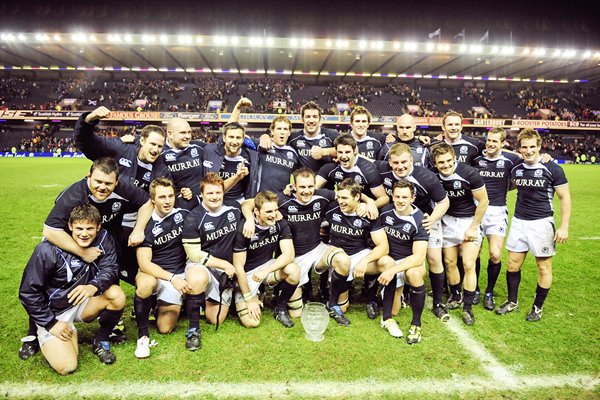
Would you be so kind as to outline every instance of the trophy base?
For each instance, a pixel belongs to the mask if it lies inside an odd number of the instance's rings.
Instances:
[[[319,335],[311,335],[305,334],[305,336],[309,341],[316,342],[320,342],[324,340],[324,336],[323,334]]]

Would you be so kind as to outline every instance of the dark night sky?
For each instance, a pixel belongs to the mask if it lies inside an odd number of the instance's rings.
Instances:
[[[467,41],[477,41],[486,31],[490,30],[490,43],[506,44],[512,30],[514,45],[570,46],[580,48],[600,46],[600,24],[596,13],[591,9],[593,2],[569,1],[558,7],[549,2],[531,1],[498,4],[483,0],[442,1],[337,1],[319,2],[302,0],[292,1],[241,1],[219,0],[213,2],[201,1],[99,1],[46,1],[3,2],[0,6],[0,31],[61,31],[84,30],[90,32],[130,31],[135,32],[257,35],[335,37],[341,35],[349,38],[425,40],[428,33],[442,27],[442,40],[449,41],[462,29],[466,27]]]

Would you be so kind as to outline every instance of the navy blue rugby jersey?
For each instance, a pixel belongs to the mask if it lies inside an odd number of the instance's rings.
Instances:
[[[460,140],[454,143],[449,143],[455,151],[457,163],[466,164],[470,166],[474,166],[474,159],[482,154],[485,148],[485,144],[477,139],[462,135]],[[436,169],[433,160],[429,160],[429,166],[435,173]],[[438,141],[431,144],[431,148],[436,144],[444,142],[442,141]]]
[[[369,240],[372,229],[373,222],[365,218],[360,217],[354,213],[350,214],[346,214],[342,212],[337,201],[333,201],[329,206],[325,213],[324,220],[329,224],[330,238],[329,244],[343,249],[347,255],[351,256],[361,251],[369,248]]]
[[[416,137],[408,141],[402,141],[398,139],[394,142],[384,144],[380,153],[382,155],[377,159],[382,160],[389,160],[389,152],[392,146],[397,143],[403,143],[409,146],[413,160],[414,166],[427,167],[428,163],[428,151],[426,146]]]
[[[442,184],[448,195],[450,201],[450,205],[447,214],[451,216],[464,218],[465,217],[471,217],[475,215],[476,206],[472,192],[485,187],[483,179],[476,169],[465,164],[458,163],[454,173],[448,177],[437,174]]]
[[[351,178],[361,186],[361,192],[374,199],[371,190],[381,185],[381,182],[378,169],[373,162],[361,157],[358,157],[354,166],[349,169],[346,169],[336,163],[330,163],[325,165],[318,171],[318,175],[325,179],[327,183],[324,187],[331,190],[335,190],[338,184],[347,178]]]
[[[448,196],[436,174],[423,167],[413,166],[413,170],[405,179],[411,182],[415,186],[416,196],[414,204],[417,207],[424,213],[431,214],[436,204],[444,200]],[[387,162],[379,161],[378,165],[380,172],[380,176],[386,192],[393,202],[392,190],[393,185],[401,179],[393,171]]]
[[[186,254],[182,244],[182,240],[181,236],[183,231],[184,221],[189,212],[185,209],[174,208],[168,215],[162,218],[154,211],[153,211],[151,220],[146,227],[144,240],[140,247],[148,247],[152,249],[152,262],[158,265],[165,270],[172,273],[179,274],[185,272]]]
[[[224,156],[223,159],[222,165],[218,173],[220,177],[224,180],[234,176],[237,172],[239,163],[243,163],[249,172],[251,168],[250,161],[245,157],[243,151],[240,155],[233,157]],[[225,200],[239,200],[244,199],[247,187],[250,183],[250,173],[238,182],[225,193]]]
[[[177,194],[184,187],[191,189],[194,194],[199,194],[199,185],[204,175],[203,164],[203,148],[197,144],[191,143],[184,149],[179,149],[171,148],[166,143],[160,158],[167,166],[174,182]]]
[[[260,226],[255,219],[255,232],[252,238],[249,239],[243,236],[243,221],[239,225],[234,244],[233,251],[237,253],[242,252],[246,252],[246,262],[243,269],[248,272],[264,264],[270,260],[277,257],[281,254],[280,247],[280,240],[292,239],[292,233],[288,222],[284,219],[271,226]]]
[[[238,225],[241,218],[241,212],[240,205],[234,201],[225,201],[222,207],[217,212],[211,212],[205,209],[201,204],[193,209],[184,221],[184,227],[182,235],[182,239],[195,239],[200,238],[201,246],[201,250],[206,252],[213,256],[227,261],[232,263],[233,245]]]
[[[306,254],[315,248],[321,243],[320,236],[320,229],[324,213],[331,202],[335,200],[335,192],[325,189],[318,189],[309,202],[305,204],[301,202],[293,195],[291,196],[279,195],[279,210],[288,222],[292,233],[296,257]]]
[[[502,153],[494,159],[488,158],[485,152],[482,155],[475,158],[474,162],[474,166],[479,172],[484,181],[491,206],[506,206],[507,194],[510,187],[510,173],[513,167],[523,162],[518,156],[510,153]]]
[[[148,201],[149,195],[141,189],[127,182],[119,182],[112,193],[103,201],[98,201],[92,194],[88,185],[88,178],[84,178],[65,189],[56,199],[54,207],[50,212],[44,224],[51,229],[69,231],[68,226],[69,215],[74,207],[85,204],[92,204],[99,210],[102,220],[102,227],[108,231],[115,238],[120,237],[121,227],[124,214],[135,212]]]
[[[514,216],[520,219],[527,220],[535,220],[553,216],[554,212],[552,203],[555,190],[556,187],[567,185],[568,181],[562,168],[553,162],[543,163],[541,161],[533,165],[523,163],[514,167],[511,172],[511,179],[513,184],[517,189],[517,197]]]
[[[358,149],[358,153],[372,160],[378,159],[385,140],[383,133],[368,131],[365,137],[358,139],[353,136],[357,142]]]
[[[274,145],[270,151],[259,150],[259,166],[260,170],[259,177],[259,192],[267,190],[277,193],[281,192],[285,189],[286,185],[290,183],[290,177],[293,171],[299,168],[300,164],[300,160],[296,151],[290,146],[278,146]]]
[[[312,170],[316,173],[323,165],[332,161],[331,157],[324,157],[319,160],[314,159],[311,155],[311,150],[314,145],[323,148],[333,148],[333,142],[338,135],[337,131],[329,129],[321,128],[318,134],[313,137],[306,136],[303,131],[293,132],[288,141],[289,145],[296,150],[300,159],[301,166],[306,167]]]
[[[389,256],[396,260],[403,259],[413,254],[412,247],[415,241],[429,241],[429,235],[422,225],[424,215],[419,209],[415,208],[411,214],[407,216],[401,216],[396,212],[393,204],[389,204],[383,207],[379,216],[373,226],[373,230],[377,230],[383,228],[387,235],[389,246]]]

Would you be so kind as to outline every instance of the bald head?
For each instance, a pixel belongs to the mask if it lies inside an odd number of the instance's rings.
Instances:
[[[191,135],[192,131],[190,125],[186,120],[179,118],[174,118],[168,121],[167,128],[167,134],[168,142],[169,146],[179,149],[184,149],[188,146],[191,139]]]
[[[403,114],[397,118],[396,124],[398,133],[398,137],[399,137],[401,141],[408,141],[413,139],[416,128],[415,120],[413,116],[409,114]]]

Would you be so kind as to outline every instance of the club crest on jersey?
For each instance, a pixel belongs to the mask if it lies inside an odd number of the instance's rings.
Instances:
[[[367,142],[366,144],[366,148],[369,149],[373,149],[373,143],[371,142]]]
[[[215,229],[214,225],[212,221],[211,221],[204,223],[204,230],[208,231],[209,230],[213,230]]]
[[[392,186],[393,184],[392,180],[391,179],[386,177],[385,179],[384,177],[384,185],[387,186]]]
[[[409,223],[405,223],[402,229],[403,231],[408,233],[409,231],[410,233],[411,225]]]
[[[342,216],[336,213],[334,213],[332,217],[333,220],[337,222],[341,222],[342,218],[340,217]]]
[[[314,204],[313,207],[313,211],[319,211],[321,208],[320,202],[319,204],[318,202]]]
[[[78,268],[82,266],[82,262],[78,259],[72,259],[70,263],[71,268]]]
[[[174,219],[175,223],[179,224],[180,223],[183,221],[183,215],[182,217],[181,213],[177,213],[174,215]]]
[[[503,160],[499,160],[497,163],[497,167],[500,168],[504,168],[505,166],[505,161]]]
[[[487,166],[487,162],[484,160],[479,160],[479,163],[478,163],[480,167],[485,167]]]
[[[297,142],[297,146],[300,147],[306,147],[306,142],[303,140],[298,140]]]
[[[291,205],[289,206],[288,207],[288,212],[291,213],[296,213],[298,212],[298,208],[296,206],[292,205]]]
[[[353,226],[358,228],[362,228],[363,223],[362,222],[361,220],[357,219],[353,221]]]
[[[213,166],[213,162],[206,160],[203,161],[203,166],[207,168],[212,168]]]
[[[355,182],[360,183],[358,184],[362,184],[362,177],[360,175],[356,175],[354,178]]]
[[[233,212],[230,212],[227,214],[227,218],[229,222],[233,222],[235,220],[235,216]]]
[[[319,145],[319,147],[326,147],[327,145],[327,140],[325,139],[320,139],[318,143]]]
[[[152,229],[152,233],[156,236],[163,232],[163,228],[159,225],[157,225]]]
[[[534,177],[538,178],[541,177],[542,177],[543,173],[544,172],[540,169],[536,169],[534,173]]]
[[[143,177],[141,178],[145,181],[150,181],[151,179],[151,172],[147,171],[149,172],[144,173]]]
[[[166,153],[165,156],[166,161],[168,161],[172,162],[176,160],[176,155],[173,153]]]
[[[343,180],[344,178],[343,172],[339,171],[336,171],[335,175],[335,179],[339,180]]]
[[[468,152],[468,147],[466,146],[460,146],[459,151],[460,154],[467,154]]]
[[[196,148],[192,148],[191,151],[191,156],[193,157],[197,157],[198,155],[198,150]]]
[[[453,184],[453,189],[460,189],[462,186],[461,182],[459,181],[454,181]]]
[[[523,170],[517,170],[515,174],[518,177],[522,177],[523,175]]]
[[[119,164],[129,168],[133,165],[132,164],[131,160],[124,158],[120,158],[119,160]]]
[[[251,239],[251,241],[258,241],[259,237],[258,233],[254,233]]]
[[[294,157],[294,156],[293,152],[289,151],[286,154],[288,159],[293,159]]]
[[[121,208],[121,202],[116,202],[112,204],[112,212],[118,212]]]
[[[394,225],[394,220],[391,216],[387,216],[385,219],[385,223],[388,225]]]
[[[269,233],[272,234],[276,233],[277,229],[278,228],[274,225],[272,226],[270,226],[269,229]]]

